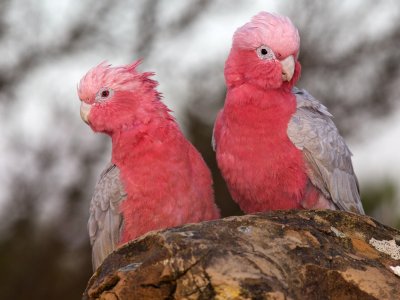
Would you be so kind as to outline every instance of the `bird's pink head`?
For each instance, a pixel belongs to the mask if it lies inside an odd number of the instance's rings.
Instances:
[[[237,29],[233,37],[232,49],[225,66],[225,74],[228,86],[234,86],[246,82],[262,88],[275,89],[282,87],[291,88],[299,78],[301,67],[297,60],[300,46],[300,40],[298,31],[289,18],[275,14],[265,12],[261,12],[253,17],[250,22]]]
[[[114,67],[104,62],[91,69],[80,81],[78,88],[78,94],[81,101],[81,116],[84,121],[89,124],[94,131],[103,132],[110,134],[124,129],[135,124],[148,122],[154,112],[160,109],[166,110],[165,106],[161,103],[159,94],[156,90],[157,82],[149,78],[149,77],[155,74],[150,72],[140,73],[135,70],[141,61],[137,61],[131,64],[122,66]]]

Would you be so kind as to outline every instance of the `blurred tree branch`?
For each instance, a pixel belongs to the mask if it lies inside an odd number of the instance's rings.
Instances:
[[[307,0],[300,2],[294,2],[289,6],[285,6],[289,15],[293,21],[300,29],[301,43],[300,61],[303,67],[302,76],[302,86],[306,88],[324,103],[338,120],[336,123],[344,134],[355,133],[361,119],[376,118],[390,112],[400,94],[391,87],[398,80],[400,73],[400,54],[398,47],[400,40],[400,23],[395,23],[385,32],[372,36],[358,35],[366,21],[379,22],[371,18],[369,12],[386,3],[384,2],[366,1],[350,14],[344,15],[342,10],[346,8],[345,3],[338,7],[338,2],[319,2]],[[391,2],[394,10],[400,11],[400,3]],[[341,40],[349,43],[343,47]]]
[[[112,1],[108,0],[104,1],[90,1],[86,1],[79,12],[80,16],[75,18],[74,22],[71,22],[65,33],[65,37],[56,41],[57,42],[43,44],[39,42],[35,48],[27,46],[23,40],[18,46],[24,51],[19,51],[20,54],[15,63],[5,68],[0,71],[0,93],[5,93],[9,95],[15,85],[21,81],[33,68],[44,61],[56,58],[71,52],[76,51],[85,40],[91,35],[99,34],[99,27],[95,25],[104,18],[104,15],[112,12]],[[6,39],[8,30],[12,31],[10,27],[3,25],[0,28],[4,28],[2,39]],[[34,3],[30,3],[22,8],[29,11]],[[2,4],[5,8],[5,11],[0,8],[1,14],[7,14],[7,6]],[[13,97],[2,97],[1,99],[10,101]],[[34,18],[26,20],[29,28],[29,23]],[[13,38],[10,33],[9,39]],[[6,0],[1,3],[7,3]]]

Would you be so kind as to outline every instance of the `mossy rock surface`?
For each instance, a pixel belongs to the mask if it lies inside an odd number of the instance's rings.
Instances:
[[[149,233],[141,238],[123,246],[109,256],[98,269],[90,280],[83,297],[85,299],[291,299],[400,299],[400,277],[395,274],[395,267],[400,265],[400,232],[394,229],[381,224],[369,217],[338,211],[275,211],[267,213],[228,218]]]

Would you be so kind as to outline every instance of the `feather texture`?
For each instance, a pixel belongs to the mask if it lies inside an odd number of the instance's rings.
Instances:
[[[90,212],[88,224],[88,228],[90,240],[92,247],[92,261],[94,269],[96,269],[106,256],[114,250],[120,242],[123,220],[120,211],[121,203],[126,199],[127,195],[120,179],[120,172],[118,167],[111,162],[102,173],[94,191],[90,206]]]
[[[321,191],[326,198],[332,201],[340,209],[360,213],[364,213],[360,198],[358,182],[352,166],[351,157],[351,153],[342,137],[331,119],[332,115],[327,110],[325,106],[320,103],[306,91],[294,88],[293,93],[295,94],[297,102],[297,108],[296,112],[292,117],[288,125],[287,133],[290,139],[303,153],[307,168],[307,174],[312,183]]]

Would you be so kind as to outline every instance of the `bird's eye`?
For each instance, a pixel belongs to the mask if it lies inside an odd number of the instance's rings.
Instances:
[[[98,102],[104,101],[111,97],[113,94],[113,90],[109,88],[101,88],[98,92],[95,99]]]
[[[108,97],[109,95],[109,91],[107,90],[105,90],[101,92],[101,97],[104,98]]]
[[[275,56],[273,51],[268,47],[264,45],[263,45],[256,49],[257,54],[260,59],[267,60],[275,59]]]

